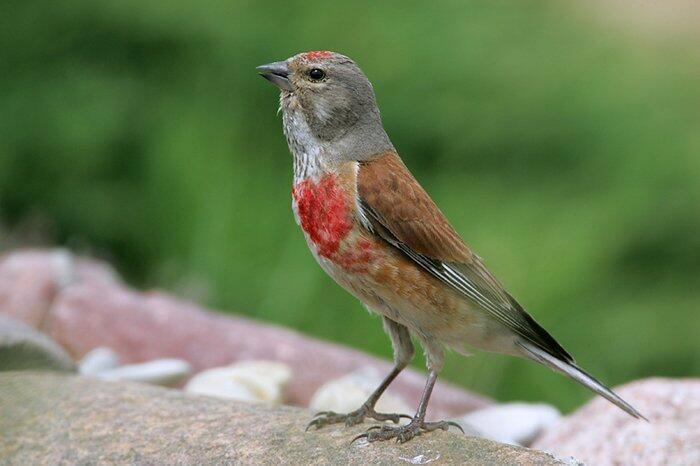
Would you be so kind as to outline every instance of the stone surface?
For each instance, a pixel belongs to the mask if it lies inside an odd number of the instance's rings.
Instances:
[[[244,361],[228,366],[208,369],[197,374],[189,380],[185,387],[185,391],[197,394],[214,396],[248,402],[257,402],[271,404],[282,404],[282,390],[292,377],[291,369],[287,366],[278,362],[270,361]]]
[[[45,335],[22,322],[0,315],[0,371],[30,369],[48,369],[62,371],[71,371],[75,369],[75,364],[62,348]]]
[[[700,379],[669,379],[653,378],[634,382],[614,389],[617,393],[637,408],[650,422],[635,420],[601,398],[597,398],[550,428],[531,446],[535,448],[551,452],[561,457],[572,455],[588,464],[595,465],[625,465],[629,464],[687,466],[700,464]]]
[[[76,257],[64,251],[46,251],[28,250],[6,254],[0,258],[0,312],[22,319],[34,326],[44,330],[77,360],[93,349],[104,346],[114,349],[123,363],[138,363],[160,358],[178,358],[187,361],[195,372],[244,360],[272,360],[287,364],[294,374],[283,394],[285,402],[306,406],[314,392],[327,381],[370,366],[382,374],[390,372],[391,364],[358,351],[307,337],[297,332],[243,318],[212,313],[196,305],[157,291],[141,293],[124,286],[107,267],[95,261]],[[492,404],[487,399],[438,380],[429,409],[429,417],[440,418],[459,415]],[[425,374],[406,369],[391,386],[411,406],[416,406],[425,382]],[[391,348],[387,338],[387,354]]]
[[[544,465],[565,464],[544,453],[458,434],[439,431],[425,435],[403,445],[387,442],[368,445],[360,442],[350,445],[350,440],[368,425],[353,428],[331,427],[315,432],[303,432],[311,413],[298,408],[252,405],[187,394],[179,391],[132,383],[119,382],[111,383],[76,376],[24,371],[0,373],[0,458],[8,465],[100,464],[132,464],[136,465],[175,464],[256,464],[269,465],[292,464],[316,465],[331,464],[397,464]]]
[[[561,417],[560,411],[548,404],[536,403],[513,402],[490,406],[467,414],[457,419],[464,427],[468,426],[481,436],[501,442],[523,445],[529,445],[545,429],[555,424]]]

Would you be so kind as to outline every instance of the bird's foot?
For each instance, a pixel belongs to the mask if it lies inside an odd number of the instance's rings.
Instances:
[[[411,419],[410,416],[403,414],[395,414],[379,413],[375,411],[373,407],[364,405],[357,410],[346,414],[341,414],[330,411],[323,411],[315,414],[314,419],[307,425],[306,431],[313,427],[319,429],[330,424],[343,423],[349,427],[362,423],[366,417],[380,421],[390,421],[396,424],[403,418]]]
[[[363,438],[368,442],[384,441],[393,439],[398,443],[404,443],[424,433],[440,429],[446,431],[452,426],[456,427],[463,433],[465,432],[458,423],[451,421],[426,422],[419,419],[414,418],[409,424],[402,426],[391,426],[387,425],[373,426],[364,433],[354,438],[351,443]]]

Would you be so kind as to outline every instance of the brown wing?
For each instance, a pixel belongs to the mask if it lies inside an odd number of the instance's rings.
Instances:
[[[565,361],[572,361],[571,357],[508,293],[501,284],[485,267],[478,256],[471,252],[437,206],[412,175],[397,154],[390,152],[370,161],[360,162],[357,183],[361,209],[373,231],[389,243],[400,250],[423,269],[455,290],[521,336],[551,354]]]
[[[374,160],[361,162],[358,177],[358,193],[361,199],[375,211],[383,226],[394,236],[413,250],[419,253],[435,259],[453,262],[470,262],[473,255],[443,214],[395,153],[387,153]]]

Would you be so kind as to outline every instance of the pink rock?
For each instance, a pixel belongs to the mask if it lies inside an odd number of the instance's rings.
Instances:
[[[181,358],[190,363],[195,373],[203,369],[232,363],[240,360],[265,359],[283,362],[291,367],[293,376],[285,392],[285,400],[290,403],[306,406],[316,389],[327,381],[365,367],[374,367],[383,372],[389,373],[390,363],[351,349],[307,337],[297,332],[239,317],[213,313],[194,304],[157,291],[142,293],[122,285],[109,270],[97,262],[68,255],[69,271],[61,275],[56,273],[51,252],[31,251],[6,255],[0,262],[0,298],[16,304],[12,306],[0,306],[0,313],[8,313],[36,327],[40,326],[75,358],[79,358],[95,347],[106,346],[114,350],[124,363],[135,363],[157,358]],[[438,382],[430,405],[432,417],[440,417],[460,414],[489,405],[489,400],[445,383]],[[390,388],[415,407],[423,387],[425,375],[406,369]],[[28,286],[31,277],[42,277],[42,287]],[[32,312],[26,312],[18,296],[32,305]],[[52,291],[39,293],[45,289]]]
[[[597,398],[546,431],[531,447],[552,453],[559,457],[572,456],[590,465],[700,465],[700,379],[672,379],[652,378],[629,383],[615,390],[648,418],[650,422],[641,421],[630,417],[601,398]]]
[[[41,329],[45,318],[57,293],[65,257],[58,253],[28,250],[2,255],[0,259],[0,312],[21,320],[36,328]]]

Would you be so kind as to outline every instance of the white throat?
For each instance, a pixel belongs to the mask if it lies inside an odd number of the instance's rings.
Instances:
[[[294,183],[310,177],[316,178],[325,171],[322,155],[323,149],[323,144],[311,131],[302,112],[288,107],[283,113],[283,129],[288,145],[293,156],[293,161]]]

